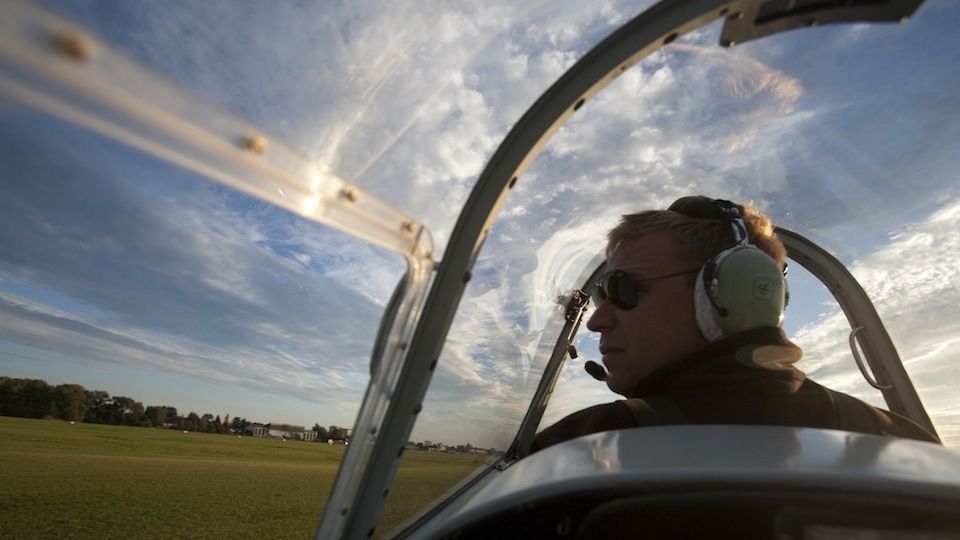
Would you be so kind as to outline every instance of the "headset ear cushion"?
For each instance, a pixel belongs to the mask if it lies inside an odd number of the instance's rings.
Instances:
[[[700,271],[697,277],[695,285],[694,298],[695,315],[697,324],[702,334],[707,341],[711,343],[718,340],[725,335],[718,324],[716,311],[706,289],[704,275],[706,268],[706,264]]]
[[[777,326],[781,325],[786,299],[786,282],[781,269],[774,260],[761,250],[751,245],[741,245],[723,251],[702,267],[697,280],[694,299],[697,323],[704,337],[711,342],[721,338],[754,328],[765,326]]]

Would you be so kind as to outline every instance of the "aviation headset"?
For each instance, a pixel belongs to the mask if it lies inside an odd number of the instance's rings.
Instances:
[[[725,220],[731,224],[736,245],[722,251],[707,261],[700,270],[696,282],[694,297],[697,323],[704,337],[710,342],[746,330],[763,326],[780,326],[789,297],[786,281],[786,269],[781,269],[775,260],[763,251],[750,243],[743,215],[743,207],[728,201],[699,196],[679,198],[668,208],[689,217]]]

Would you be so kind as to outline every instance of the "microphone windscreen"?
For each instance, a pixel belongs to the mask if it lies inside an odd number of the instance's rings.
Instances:
[[[584,367],[587,372],[593,377],[597,380],[602,381],[606,380],[607,376],[607,372],[601,365],[594,361],[587,361]]]

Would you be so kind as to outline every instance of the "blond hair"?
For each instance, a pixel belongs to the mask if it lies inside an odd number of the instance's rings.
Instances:
[[[677,255],[680,259],[699,265],[704,263],[726,249],[734,246],[736,242],[731,221],[718,212],[716,216],[708,218],[694,217],[672,210],[652,210],[622,216],[621,221],[608,233],[607,258],[625,241],[644,234],[662,231],[673,231],[677,238]],[[748,203],[742,206],[742,214],[749,242],[771,256],[781,268],[785,267],[786,250],[776,233],[772,221],[753,205]]]

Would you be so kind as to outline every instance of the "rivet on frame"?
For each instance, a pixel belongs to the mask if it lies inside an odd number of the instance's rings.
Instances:
[[[267,150],[268,142],[266,138],[260,135],[251,135],[246,138],[244,146],[250,152],[257,155],[262,155]]]
[[[63,32],[53,35],[52,42],[57,51],[72,60],[80,62],[88,60],[93,56],[94,50],[93,44],[90,40],[79,34]]]

